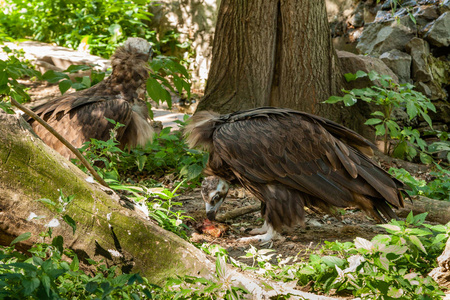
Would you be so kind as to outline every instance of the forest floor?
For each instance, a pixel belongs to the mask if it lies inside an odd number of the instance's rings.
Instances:
[[[263,244],[252,243],[258,249],[272,249],[274,254],[271,262],[276,263],[277,256],[282,258],[293,257],[306,258],[312,253],[318,252],[326,241],[353,242],[356,236],[370,240],[376,235],[385,233],[385,230],[377,225],[376,221],[371,218],[361,211],[353,208],[338,209],[335,215],[306,211],[305,226],[298,226],[291,228],[284,228],[271,242]],[[174,201],[183,203],[178,209],[184,211],[184,215],[192,218],[184,219],[184,223],[189,227],[188,234],[192,242],[199,243],[218,244],[227,250],[230,256],[239,261],[252,265],[252,259],[243,257],[252,245],[239,242],[239,238],[250,236],[249,231],[263,226],[260,210],[245,214],[225,222],[227,230],[219,238],[199,232],[197,228],[206,218],[204,203],[199,188],[181,193]],[[248,206],[255,206],[261,202],[240,187],[232,187],[218,214],[219,219],[221,214]],[[35,82],[21,82],[30,88],[28,92],[33,100],[31,107],[59,96],[60,92],[57,85]],[[423,168],[417,167],[414,171],[414,165],[410,164],[409,171],[417,174],[424,173]],[[386,168],[393,162],[381,161]],[[182,116],[181,111],[176,108],[175,112]]]

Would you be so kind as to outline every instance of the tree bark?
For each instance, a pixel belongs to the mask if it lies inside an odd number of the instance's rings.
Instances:
[[[131,202],[122,200],[110,190],[96,183],[89,183],[85,174],[52,149],[47,146],[35,135],[29,131],[30,127],[21,117],[6,114],[0,109],[0,245],[9,245],[13,239],[26,232],[32,232],[32,237],[28,240],[16,244],[17,249],[26,250],[35,242],[40,240],[39,233],[47,231],[49,222],[55,219],[60,223],[53,230],[53,236],[63,235],[65,247],[73,249],[82,263],[88,258],[95,260],[105,259],[106,264],[119,266],[123,273],[138,272],[152,283],[161,284],[169,277],[187,275],[198,276],[217,281],[215,265],[207,255],[186,241],[154,224],[138,206]],[[269,299],[276,296],[289,294],[307,299],[328,300],[333,298],[311,294],[296,290],[294,286],[258,278],[254,275],[227,265],[222,265],[223,280],[245,288],[249,291],[252,299]],[[62,212],[75,220],[77,227],[76,232],[62,220],[62,216],[54,208],[36,200],[45,198],[58,202],[60,190],[66,195],[75,195],[74,199]]]
[[[330,36],[324,1],[280,0],[223,0],[220,6],[213,47],[212,62],[204,97],[196,110],[211,110],[224,113],[262,106],[274,106],[291,108],[323,116],[338,121],[342,118],[339,106],[319,104],[330,96],[338,93],[343,85],[343,79]]]

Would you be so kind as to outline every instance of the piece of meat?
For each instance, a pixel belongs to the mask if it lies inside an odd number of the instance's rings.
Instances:
[[[202,233],[213,236],[214,237],[219,237],[223,235],[223,233],[227,231],[228,227],[227,225],[206,219],[202,222],[197,224],[195,228],[201,233]]]

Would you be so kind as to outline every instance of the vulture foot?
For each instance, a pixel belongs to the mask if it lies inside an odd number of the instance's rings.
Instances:
[[[266,220],[261,228],[257,228],[253,229],[249,232],[249,234],[254,235],[259,235],[257,234],[263,235],[261,234],[266,234],[268,230],[268,226]]]
[[[238,242],[247,243],[265,243],[271,241],[274,236],[276,235],[276,231],[274,230],[272,226],[269,225],[269,226],[265,223],[262,228],[258,229],[252,230],[252,232],[257,231],[261,232],[266,226],[265,234],[257,235],[255,236],[242,238],[238,239]]]

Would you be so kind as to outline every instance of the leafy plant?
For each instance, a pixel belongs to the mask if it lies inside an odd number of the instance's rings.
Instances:
[[[440,299],[444,295],[432,278],[426,275],[437,265],[436,259],[442,252],[450,233],[450,223],[446,225],[431,225],[423,223],[427,214],[413,216],[411,212],[404,222],[392,220],[389,224],[378,225],[384,228],[388,234],[377,235],[371,241],[357,237],[354,242],[326,242],[320,253],[309,254],[309,259],[294,257],[282,258],[278,256],[278,265],[269,263],[275,254],[269,249],[258,250],[252,247],[246,252],[246,257],[253,258],[253,265],[245,267],[242,263],[238,263],[242,268],[253,269],[258,273],[277,280],[288,281],[296,281],[299,286],[309,286],[312,291],[345,295],[351,294],[360,299]]]
[[[364,124],[375,126],[377,136],[383,136],[385,148],[384,149],[385,154],[388,154],[389,144],[390,139],[394,139],[399,140],[392,153],[396,157],[412,159],[417,155],[417,151],[410,144],[417,145],[422,151],[420,157],[421,161],[425,163],[431,163],[432,159],[430,155],[425,152],[426,144],[420,136],[419,132],[410,128],[401,128],[391,117],[392,112],[395,107],[404,108],[410,120],[419,116],[423,118],[432,129],[432,121],[428,114],[428,110],[436,111],[434,106],[428,98],[419,92],[413,90],[414,86],[408,83],[404,84],[398,84],[393,82],[392,78],[386,75],[380,75],[373,71],[367,73],[359,71],[354,74],[349,73],[344,75],[347,81],[352,81],[367,76],[372,81],[377,80],[381,86],[374,86],[361,89],[343,90],[345,96],[332,96],[324,103],[333,103],[342,102],[347,106],[351,106],[357,103],[359,99],[380,106],[381,110],[372,113],[373,118],[368,119]]]
[[[7,53],[8,58],[5,60],[0,60],[0,108],[12,114],[11,105],[8,100],[12,97],[19,102],[27,102],[30,98],[25,90],[25,86],[19,83],[16,79],[22,78],[26,76],[31,77],[41,78],[40,72],[34,70],[28,62],[23,62],[19,59],[23,56],[23,51],[11,50],[8,46],[1,47],[5,53]]]
[[[407,171],[404,169],[389,168],[389,173],[393,175],[398,179],[406,183],[411,187],[411,191],[406,191],[411,195],[422,195],[434,199],[450,201],[450,171],[441,167],[441,166],[435,163],[435,170],[429,173],[434,178],[428,183],[424,180],[419,180],[414,177]]]
[[[59,45],[77,49],[81,43],[90,48],[92,54],[109,57],[117,46],[129,36],[138,36],[154,40],[157,34],[146,25],[150,20],[151,14],[147,12],[146,1],[103,0],[91,1],[65,1],[59,0],[55,1],[49,0],[39,1],[35,0],[29,1],[9,0],[4,2],[4,9],[0,15],[0,22],[8,34],[15,38],[31,37],[36,40],[46,42],[55,42]]]
[[[70,65],[69,68],[62,72],[50,70],[43,74],[42,78],[50,83],[58,83],[61,94],[63,94],[72,87],[77,91],[89,88],[103,80],[105,78],[106,72],[98,71],[93,68],[93,67],[85,65]],[[67,73],[72,74],[79,72],[80,71],[90,71],[90,76],[75,77],[75,82],[72,81]]]
[[[191,97],[191,89],[190,75],[185,66],[184,66],[174,57],[168,57],[160,55],[152,59],[150,63],[151,68],[153,71],[147,82],[147,91],[150,98],[158,104],[165,101],[168,105],[170,107],[172,103],[170,92],[182,95],[184,90],[188,99]]]

